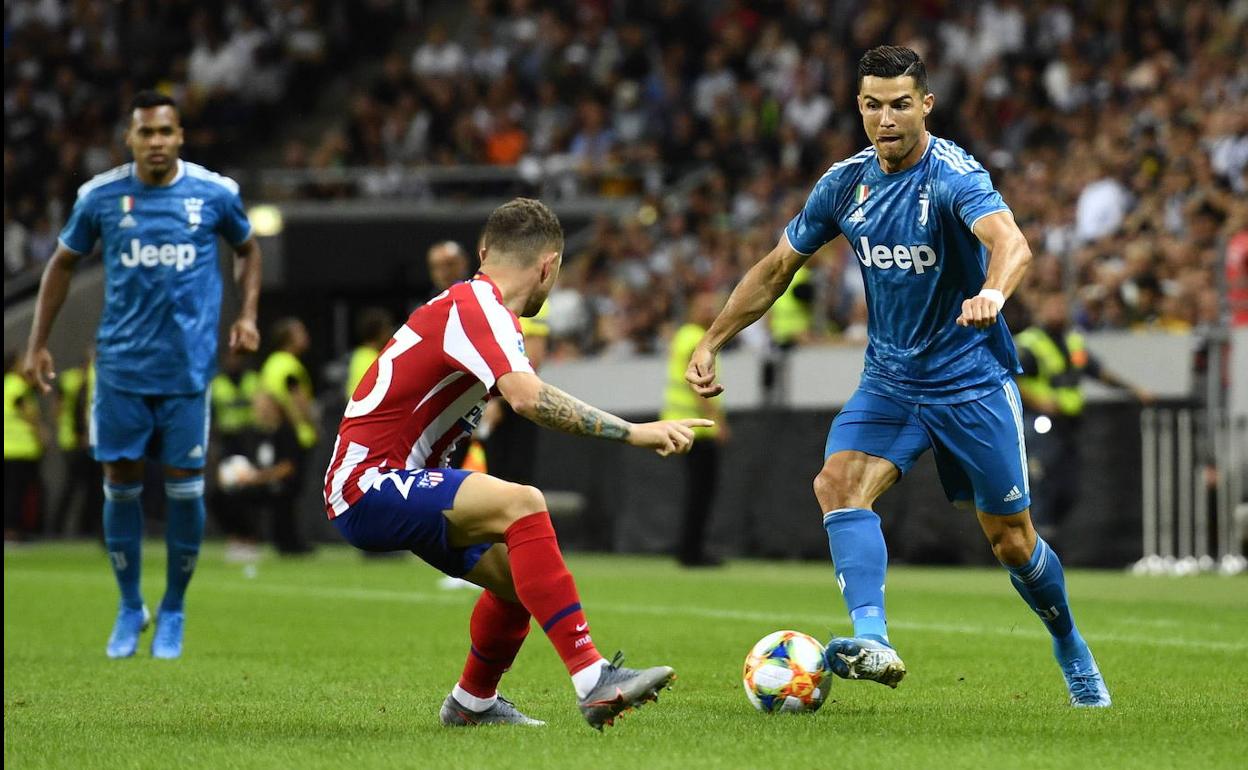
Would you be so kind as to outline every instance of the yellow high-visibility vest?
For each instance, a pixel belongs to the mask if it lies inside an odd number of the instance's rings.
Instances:
[[[262,366],[260,374],[260,385],[267,392],[289,413],[292,402],[287,386],[288,381],[293,378],[298,388],[310,402],[314,395],[311,378],[306,368],[296,356],[289,352],[280,350],[272,352]],[[294,427],[300,444],[303,448],[308,449],[315,445],[317,440],[317,429],[312,423],[302,418],[298,418]]]
[[[380,351],[370,345],[360,345],[353,352],[349,361],[345,392],[346,397],[350,402],[356,388],[376,359]]]
[[[253,371],[245,371],[237,383],[225,373],[218,373],[211,383],[212,410],[217,429],[222,433],[228,435],[235,435],[242,432],[251,426],[253,421],[253,412],[252,401],[259,385],[259,375]]]
[[[814,316],[811,304],[798,299],[795,292],[798,287],[810,283],[813,274],[808,267],[803,266],[798,269],[786,290],[771,307],[769,318],[769,326],[773,342],[784,345],[794,342],[804,333],[812,328]]]
[[[37,422],[31,421],[21,407],[22,399],[35,397],[35,392],[22,375],[16,372],[7,372],[4,377],[4,460],[35,461],[42,457],[43,448],[39,433]]]
[[[660,418],[665,420],[674,419],[699,418],[703,416],[698,403],[701,398],[691,387],[685,379],[685,373],[692,354],[705,332],[705,328],[693,323],[686,323],[680,327],[672,339],[668,362],[664,402]],[[719,431],[719,425],[709,428],[695,428],[694,433],[698,439],[715,437]]]
[[[79,423],[78,423],[80,399],[90,398],[90,393],[87,389],[88,381],[87,372],[79,366],[60,371],[58,378],[61,401],[61,406],[57,421],[57,434],[58,446],[64,451],[73,451],[79,449]]]
[[[1058,345],[1043,328],[1032,326],[1019,333],[1015,338],[1017,344],[1032,353],[1037,363],[1037,375],[1018,378],[1019,385],[1041,397],[1055,401],[1061,414],[1070,417],[1081,415],[1085,401],[1079,382],[1089,359],[1083,336],[1075,331],[1067,332],[1065,339],[1069,360]]]

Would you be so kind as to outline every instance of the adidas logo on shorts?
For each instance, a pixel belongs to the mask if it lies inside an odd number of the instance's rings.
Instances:
[[[1021,499],[1022,494],[1018,487],[1015,484],[1003,499],[1003,502],[1012,502]]]

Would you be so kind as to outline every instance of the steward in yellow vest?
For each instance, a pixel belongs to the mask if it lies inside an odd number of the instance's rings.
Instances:
[[[306,351],[310,344],[308,332],[302,321],[294,318],[285,318],[274,324],[273,338],[277,347],[264,362],[260,372],[260,387],[275,399],[295,429],[301,447],[306,450],[311,448],[317,443],[318,433],[315,422],[314,391],[310,375],[299,357]]]
[[[769,314],[769,327],[773,342],[780,347],[787,348],[800,343],[812,331],[814,323],[814,306],[815,292],[812,280],[813,274],[808,266],[804,265],[798,269],[786,290],[772,305]]]
[[[363,309],[357,321],[356,328],[357,337],[360,341],[359,346],[353,351],[349,360],[347,378],[345,382],[345,393],[347,400],[351,400],[356,388],[383,348],[394,333],[397,326],[391,313],[381,308],[374,308]]]
[[[1133,386],[1106,369],[1088,350],[1083,335],[1068,326],[1066,299],[1060,292],[1041,296],[1036,303],[1036,324],[1014,336],[1023,370],[1017,381],[1025,408],[1063,422],[1075,423],[1082,414],[1086,402],[1080,386],[1084,377],[1091,377],[1109,386],[1128,391],[1144,404],[1153,399],[1147,391]]]
[[[227,352],[220,372],[215,376],[210,385],[213,421],[222,456],[242,454],[241,446],[247,433],[254,425],[253,402],[260,385],[260,377],[256,371],[246,368],[244,359],[241,354]]]
[[[728,425],[719,399],[704,399],[695,392],[685,379],[685,372],[695,349],[722,306],[722,298],[714,292],[702,291],[691,297],[685,322],[672,338],[661,419],[706,418],[716,421],[714,427],[694,429],[696,440],[685,461],[686,479],[682,523],[676,554],[679,563],[687,567],[713,567],[723,563],[706,549],[706,532],[713,510],[718,482],[721,450],[720,445],[729,439]]]

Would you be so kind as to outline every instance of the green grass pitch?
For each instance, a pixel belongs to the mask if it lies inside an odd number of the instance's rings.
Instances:
[[[911,672],[899,689],[836,680],[825,708],[813,715],[763,715],[751,710],[740,688],[740,664],[754,640],[788,626],[821,637],[848,629],[831,569],[827,564],[737,562],[720,571],[686,572],[663,559],[588,555],[571,557],[597,644],[606,655],[623,648],[633,665],[673,664],[680,679],[661,698],[599,734],[582,723],[566,673],[537,628],[501,688],[525,711],[550,723],[543,729],[445,729],[437,723],[437,709],[463,664],[473,592],[438,590],[435,573],[412,558],[366,562],[347,548],[327,548],[309,560],[263,562],[253,579],[223,564],[220,546],[207,546],[189,596],[186,651],[180,662],[151,660],[149,630],[135,659],[109,662],[103,650],[117,600],[105,557],[94,545],[79,544],[35,547],[6,553],[4,571],[4,734],[6,767],[539,768],[1062,768],[1243,767],[1248,750],[1248,583],[1242,578],[1133,578],[1119,573],[1074,571],[1068,575],[1076,615],[1107,677],[1116,704],[1109,710],[1071,710],[1041,623],[1023,607],[1001,571],[973,569],[899,568],[891,570],[888,591],[892,635]],[[163,589],[163,543],[146,543],[145,596],[154,607]]]

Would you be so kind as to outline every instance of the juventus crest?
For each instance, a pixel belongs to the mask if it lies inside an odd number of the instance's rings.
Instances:
[[[204,204],[204,200],[200,198],[184,198],[184,204],[189,228],[192,232],[196,231],[202,222],[202,209]]]

